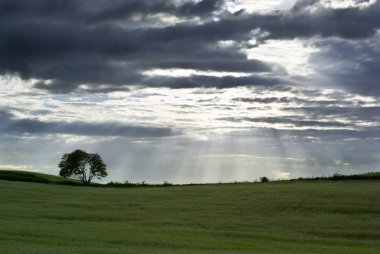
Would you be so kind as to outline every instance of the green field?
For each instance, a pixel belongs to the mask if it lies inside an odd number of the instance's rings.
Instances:
[[[120,188],[85,187],[0,180],[0,253],[175,253],[345,253],[380,253],[380,181],[295,181],[245,184],[226,184],[160,187]]]

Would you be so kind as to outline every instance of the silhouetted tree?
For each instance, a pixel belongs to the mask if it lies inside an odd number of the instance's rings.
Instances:
[[[260,178],[260,182],[269,182],[269,178],[268,178],[265,176],[261,177]]]
[[[63,177],[73,177],[77,178],[85,184],[89,184],[94,178],[100,179],[107,176],[107,170],[106,165],[101,158],[99,154],[93,153],[88,153],[82,150],[78,149],[70,153],[63,154],[61,161],[58,165],[60,169],[59,175]]]

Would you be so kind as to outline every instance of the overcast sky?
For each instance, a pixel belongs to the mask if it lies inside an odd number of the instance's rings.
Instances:
[[[145,181],[155,183],[166,181],[174,183],[252,181],[264,175],[275,180],[310,176],[331,175],[336,172],[350,174],[380,170],[380,4],[378,0],[237,0],[233,1],[219,0],[64,0],[0,0],[0,169],[30,170],[58,175],[58,164],[63,154],[79,148],[100,154],[108,166],[109,175],[104,181]]]

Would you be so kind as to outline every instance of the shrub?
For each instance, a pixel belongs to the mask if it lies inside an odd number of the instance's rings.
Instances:
[[[345,176],[341,174],[336,172],[336,174],[335,172],[331,178],[333,180],[344,180],[345,177],[343,177]]]
[[[172,183],[170,183],[166,181],[164,181],[163,186],[168,187],[168,186],[172,186]]]

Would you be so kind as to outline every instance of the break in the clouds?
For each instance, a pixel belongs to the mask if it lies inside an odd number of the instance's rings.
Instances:
[[[123,179],[160,181],[169,180],[180,182],[252,180],[264,174],[274,178],[326,174],[336,171],[357,172],[379,170],[380,111],[379,90],[380,70],[380,2],[376,0],[267,0],[182,0],[118,0],[112,1],[0,0],[0,140],[0,165],[16,168],[27,165],[28,169],[55,172],[57,156],[62,152],[81,147],[104,154],[114,172],[109,175],[118,181]]]

